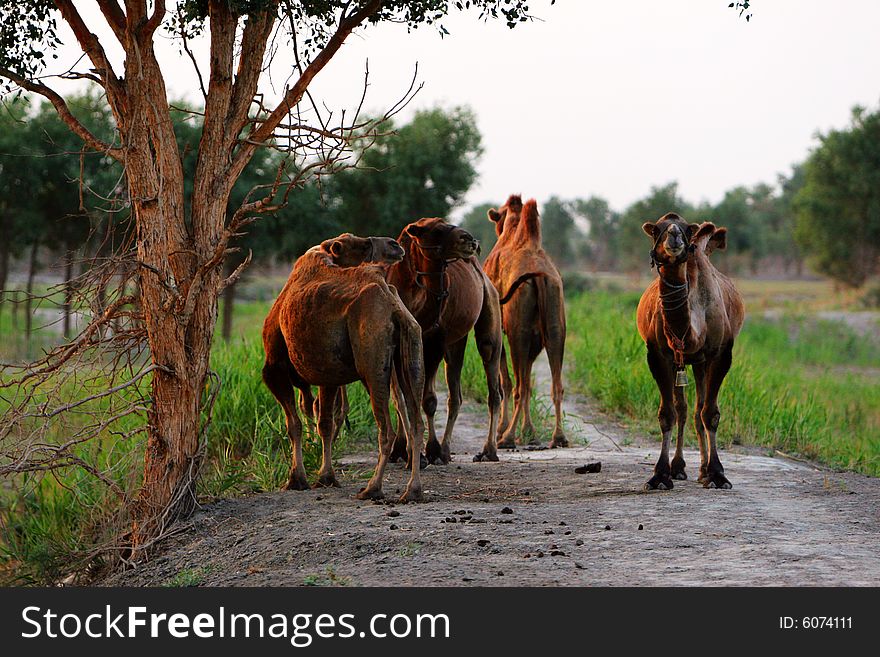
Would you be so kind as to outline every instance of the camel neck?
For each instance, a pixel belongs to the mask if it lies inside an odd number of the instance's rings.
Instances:
[[[686,262],[676,266],[665,266],[660,269],[659,294],[661,309],[666,329],[675,337],[684,341],[690,328],[690,318],[689,297],[690,287],[688,279]]]

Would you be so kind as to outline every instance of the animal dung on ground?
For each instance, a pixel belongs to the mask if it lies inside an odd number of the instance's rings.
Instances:
[[[638,530],[643,530],[644,528],[642,524],[639,524],[638,526]]]
[[[514,513],[512,508],[508,507],[504,507],[500,510],[502,514],[512,514]]]
[[[579,474],[594,473],[599,473],[601,470],[601,462],[595,462],[587,464],[575,468],[575,473]]]
[[[489,545],[490,541],[486,539],[480,539],[478,540],[477,541],[477,545],[481,547],[485,547],[485,546]]]
[[[611,530],[611,526],[609,525],[607,525],[603,528],[606,530]]]
[[[391,517],[396,517],[400,516],[400,512],[396,510],[391,510],[386,513],[386,516]]]

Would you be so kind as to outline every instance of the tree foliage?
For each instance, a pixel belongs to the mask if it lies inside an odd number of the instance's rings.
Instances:
[[[870,112],[857,106],[852,112],[851,122],[848,128],[819,135],[819,143],[804,165],[804,185],[795,198],[797,213],[796,238],[810,264],[819,271],[846,285],[859,286],[880,269],[880,110]]]

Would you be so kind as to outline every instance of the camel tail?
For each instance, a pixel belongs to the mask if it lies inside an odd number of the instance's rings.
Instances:
[[[406,409],[399,409],[402,413],[408,415],[409,424],[413,437],[420,436],[424,427],[421,416],[420,407],[424,386],[425,373],[424,368],[421,329],[415,320],[400,313],[397,320],[399,335],[399,343],[396,355],[398,361],[395,368],[397,379]]]
[[[529,272],[518,277],[513,283],[507,292],[499,300],[500,305],[504,305],[509,301],[520,286],[529,280],[540,277],[546,276],[546,273],[542,272]]]

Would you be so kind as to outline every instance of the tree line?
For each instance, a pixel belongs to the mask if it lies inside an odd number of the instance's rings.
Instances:
[[[390,119],[382,123],[381,134],[369,148],[351,155],[360,164],[323,179],[310,181],[289,195],[285,206],[242,229],[232,242],[233,250],[224,265],[227,277],[250,256],[252,265],[289,264],[313,244],[346,231],[357,234],[395,236],[416,216],[445,216],[459,203],[476,178],[476,162],[483,149],[473,113],[465,107],[445,109],[435,108],[416,112],[410,121],[400,126]],[[14,258],[26,266],[26,293],[23,297],[26,332],[30,332],[34,277],[48,264],[62,268],[64,295],[69,298],[80,270],[133,237],[128,194],[121,165],[108,157],[82,149],[81,142],[58,117],[48,101],[34,107],[25,97],[9,104],[0,118],[0,232],[9,238],[0,241],[0,291],[8,288],[10,263]],[[191,180],[197,163],[202,117],[197,111],[178,102],[172,118],[187,182]],[[229,212],[241,205],[252,188],[270,183],[284,156],[271,149],[259,149],[232,189]],[[113,128],[107,104],[93,92],[72,98],[70,108],[94,133],[111,137]],[[230,335],[238,281],[226,287],[221,327],[224,338]],[[65,306],[63,335],[70,337],[70,302]]]
[[[855,107],[848,127],[817,135],[817,143],[805,160],[793,166],[789,173],[779,175],[775,184],[761,183],[751,186],[738,186],[727,191],[718,203],[693,203],[682,197],[676,182],[651,188],[648,194],[621,211],[615,209],[602,197],[563,199],[555,196],[541,202],[544,247],[563,268],[597,271],[633,272],[646,269],[648,252],[640,226],[645,221],[654,220],[668,212],[677,212],[691,221],[710,221],[729,228],[728,252],[717,260],[726,271],[741,276],[761,275],[799,277],[808,269],[848,287],[860,287],[880,271],[880,111]],[[495,242],[494,227],[486,219],[486,211],[495,204],[487,203],[472,207],[463,217],[463,225],[489,246]]]

